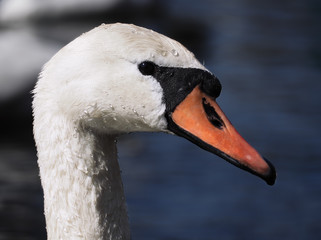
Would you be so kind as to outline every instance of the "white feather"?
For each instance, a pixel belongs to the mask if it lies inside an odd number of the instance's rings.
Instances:
[[[137,66],[140,62],[148,60],[164,66],[205,69],[187,49],[177,42],[153,31],[132,25],[120,24],[102,25],[79,37],[62,49],[45,65],[34,90],[33,110],[34,114],[34,135],[37,146],[41,180],[44,191],[45,210],[48,239],[130,239],[130,234],[124,194],[117,157],[116,138],[119,134],[136,131],[166,131],[167,124],[164,114],[163,91],[159,83],[150,76],[145,76],[140,73]]]

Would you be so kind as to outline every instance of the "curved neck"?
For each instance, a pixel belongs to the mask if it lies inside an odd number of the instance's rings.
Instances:
[[[48,136],[41,136],[47,141],[37,141],[38,157],[42,185],[44,190],[45,211],[47,228],[48,239],[130,239],[129,227],[125,200],[119,165],[117,159],[116,136],[112,136],[102,135],[79,125],[74,126],[66,124],[66,121],[51,121],[49,129],[44,129],[40,134],[45,134]],[[55,133],[55,129],[59,129],[60,134]]]

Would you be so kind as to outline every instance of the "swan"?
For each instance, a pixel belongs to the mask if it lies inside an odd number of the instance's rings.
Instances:
[[[220,156],[231,163],[262,178],[270,185],[274,184],[276,173],[273,165],[266,160],[239,135],[215,101],[221,90],[221,85],[218,79],[197,60],[192,53],[176,41],[153,31],[133,25],[118,23],[114,24],[103,24],[80,36],[64,47],[45,64],[33,91],[34,138],[36,143],[39,169],[44,195],[44,209],[48,239],[131,239],[124,193],[118,161],[116,143],[119,135],[131,132],[164,132],[184,137],[204,149]]]

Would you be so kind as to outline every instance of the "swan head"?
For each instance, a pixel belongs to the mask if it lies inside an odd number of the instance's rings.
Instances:
[[[52,114],[61,115],[82,126],[89,127],[106,134],[118,134],[139,131],[160,131],[172,133],[186,138],[202,148],[218,155],[235,165],[252,173],[262,178],[269,184],[273,184],[276,176],[273,166],[262,158],[235,130],[215,101],[221,90],[221,85],[218,79],[196,60],[193,54],[178,42],[153,31],[132,25],[124,24],[102,25],[82,35],[60,50],[45,66],[36,85],[34,101],[35,123],[37,115],[45,115],[46,109],[50,108]]]

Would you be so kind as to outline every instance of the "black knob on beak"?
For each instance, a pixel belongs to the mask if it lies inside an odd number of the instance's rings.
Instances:
[[[220,81],[214,75],[207,73],[203,80],[202,81],[201,86],[200,86],[202,91],[214,99],[216,99],[220,95],[222,87]]]

